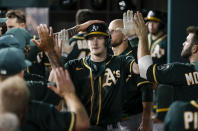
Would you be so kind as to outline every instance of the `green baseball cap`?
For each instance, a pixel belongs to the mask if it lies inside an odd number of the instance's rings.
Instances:
[[[3,23],[7,21],[9,19],[7,18],[0,18],[0,23]]]
[[[4,76],[14,75],[18,73],[19,73],[26,68],[26,67],[31,65],[31,62],[26,60],[25,59],[24,53],[22,52],[23,51],[14,47],[10,47],[6,48],[0,49],[0,75],[6,75]]]
[[[20,48],[20,44],[18,40],[12,35],[4,35],[6,36],[1,36],[0,39],[0,49],[8,47],[13,47]]]
[[[13,28],[9,30],[4,34],[7,35],[12,35],[18,40],[20,44],[20,48],[23,49],[25,48],[25,46],[30,44],[31,34],[30,36],[29,32],[22,28]]]

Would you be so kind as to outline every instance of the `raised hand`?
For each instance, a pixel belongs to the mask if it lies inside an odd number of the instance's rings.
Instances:
[[[133,11],[129,10],[123,14],[123,28],[119,28],[115,29],[118,30],[122,31],[122,32],[124,35],[129,36],[135,35],[135,31],[133,25]]]
[[[47,52],[50,52],[54,50],[54,44],[55,42],[53,38],[53,30],[51,26],[49,31],[46,25],[47,24],[40,24],[37,28],[38,33],[40,40],[41,41],[33,40],[32,40],[37,46],[40,50]]]
[[[139,39],[146,37],[147,37],[147,28],[144,21],[142,14],[139,12],[135,13],[135,14],[133,18],[133,23],[136,34],[137,35]]]
[[[51,89],[57,94],[62,97],[63,97],[68,93],[75,93],[75,89],[71,79],[68,71],[67,70],[63,70],[63,68],[56,68],[54,73],[55,77],[55,80],[57,87],[51,86],[47,86]]]

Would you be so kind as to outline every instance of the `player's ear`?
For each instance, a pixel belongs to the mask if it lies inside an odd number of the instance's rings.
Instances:
[[[192,50],[192,54],[193,54],[198,52],[198,45],[196,44],[195,43],[192,47],[191,52]]]

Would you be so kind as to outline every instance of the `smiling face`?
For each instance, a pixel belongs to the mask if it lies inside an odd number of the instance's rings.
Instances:
[[[105,36],[101,35],[92,35],[94,36],[90,36],[88,39],[88,44],[91,54],[91,55],[100,56],[104,55],[104,52],[106,55],[106,50],[107,48],[105,44],[105,42],[106,44],[105,39],[106,41]]]

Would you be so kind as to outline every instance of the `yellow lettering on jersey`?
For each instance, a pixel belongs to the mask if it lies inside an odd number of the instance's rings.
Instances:
[[[185,74],[186,79],[187,83],[189,86],[194,84],[194,81],[192,73],[188,73],[190,74]]]
[[[193,73],[195,84],[198,84],[198,72],[193,72]]]
[[[103,87],[107,86],[111,86],[112,82],[115,84],[116,84],[116,80],[111,70],[112,69],[106,68],[104,76],[105,75],[106,76],[106,80],[103,84]]]
[[[194,129],[198,129],[198,112],[194,112]]]
[[[189,112],[184,112],[184,126],[186,130],[190,129],[190,124],[193,120],[193,113],[188,111]]]

